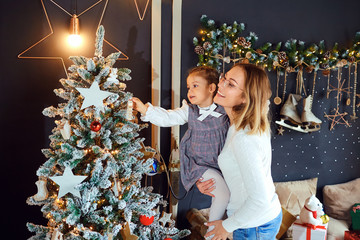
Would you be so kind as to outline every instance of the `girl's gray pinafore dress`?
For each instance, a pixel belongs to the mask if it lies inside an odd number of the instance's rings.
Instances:
[[[184,135],[180,143],[180,155],[181,177],[184,188],[188,191],[203,174],[207,169],[212,168],[220,171],[219,168],[217,159],[224,145],[229,125],[229,120],[223,107],[218,105],[214,111],[223,114],[217,118],[209,114],[203,121],[196,119],[200,116],[199,112],[199,108],[197,105],[189,104],[188,125],[188,129]]]

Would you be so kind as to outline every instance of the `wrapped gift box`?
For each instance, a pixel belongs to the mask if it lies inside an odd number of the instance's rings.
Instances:
[[[350,213],[352,221],[352,229],[355,230],[360,230],[360,203],[356,203],[350,210]]]
[[[310,225],[302,223],[298,220],[294,222],[293,227],[293,240],[326,240],[327,226],[329,224],[326,224],[315,226]]]
[[[276,239],[280,239],[289,228],[292,225],[296,219],[296,217],[294,216],[283,207],[282,208],[282,221],[279,232],[278,233],[276,237]]]
[[[360,240],[360,231],[345,231],[344,238],[344,240]]]

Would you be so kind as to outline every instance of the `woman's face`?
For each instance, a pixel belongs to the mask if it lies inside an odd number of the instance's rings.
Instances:
[[[218,87],[218,91],[214,98],[214,102],[226,108],[231,108],[231,109],[235,106],[242,104],[246,100],[242,94],[245,88],[245,71],[240,67],[234,67],[225,74],[220,80]]]

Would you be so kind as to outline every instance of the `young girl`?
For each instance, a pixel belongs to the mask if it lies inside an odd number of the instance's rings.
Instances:
[[[184,135],[180,143],[180,154],[181,178],[185,189],[189,191],[196,181],[210,180],[214,183],[214,187],[210,189],[208,193],[212,196],[212,202],[209,215],[209,220],[219,220],[223,218],[229,199],[229,190],[220,172],[217,159],[223,147],[228,129],[229,125],[229,120],[225,112],[223,107],[217,105],[213,102],[213,98],[217,91],[217,85],[219,81],[219,74],[215,69],[201,65],[190,70],[187,79],[187,85],[188,91],[187,96],[191,104],[188,104],[184,99],[182,107],[172,110],[166,110],[162,108],[153,106],[149,103],[144,105],[138,98],[133,98],[134,108],[141,113],[141,120],[148,121],[155,125],[163,127],[169,127],[188,123],[188,129]]]

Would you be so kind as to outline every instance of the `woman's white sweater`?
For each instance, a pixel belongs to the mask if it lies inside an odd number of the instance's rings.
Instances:
[[[233,124],[229,129],[224,148],[218,158],[219,165],[231,194],[229,203],[227,209],[228,218],[223,221],[223,226],[229,233],[240,228],[249,228],[261,226],[277,217],[281,210],[281,206],[278,197],[276,193],[271,174],[271,157],[272,155],[270,135],[265,133],[254,135],[247,134],[248,128],[237,131]]]

